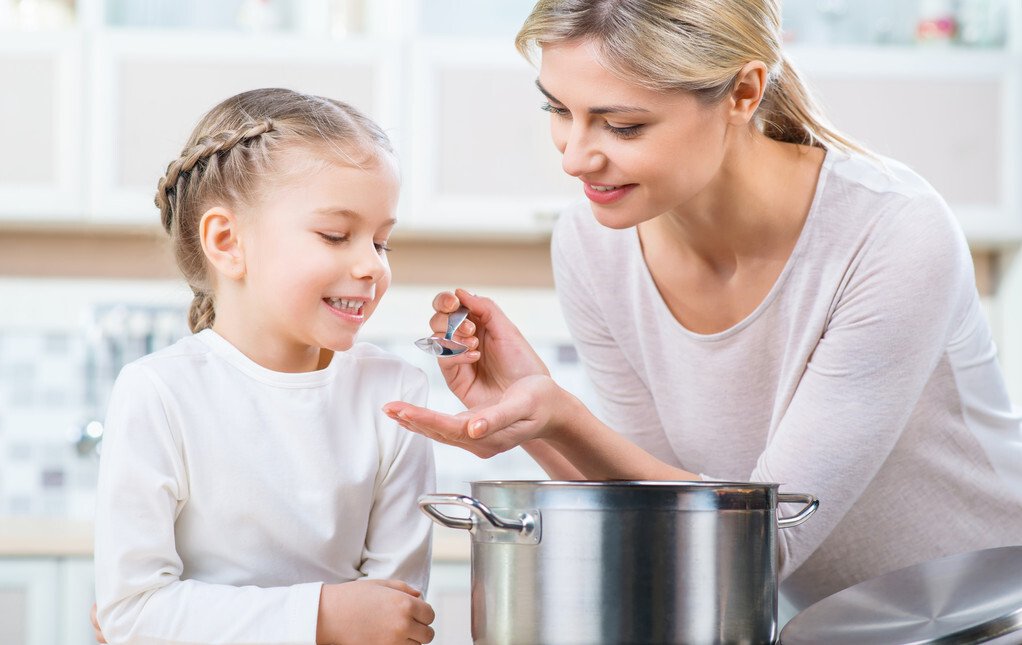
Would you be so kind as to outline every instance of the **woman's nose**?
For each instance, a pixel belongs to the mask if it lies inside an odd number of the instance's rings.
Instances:
[[[572,127],[560,147],[562,155],[562,167],[565,173],[576,177],[597,171],[606,161],[605,157],[581,128]]]

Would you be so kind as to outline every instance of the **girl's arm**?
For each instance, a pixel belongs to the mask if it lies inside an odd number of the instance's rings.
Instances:
[[[96,588],[99,623],[108,642],[115,644],[135,642],[160,643],[315,643],[321,583],[268,588],[238,587],[182,579],[184,568],[175,546],[175,519],[190,497],[181,444],[164,409],[159,384],[143,365],[130,365],[123,370],[113,390],[107,418],[97,494],[95,549]]]
[[[437,492],[432,444],[422,437],[402,431],[380,412],[378,420],[382,461],[377,478],[374,498],[367,529],[361,570],[368,578],[401,580],[425,594],[429,573],[432,521],[418,509],[418,496]],[[403,365],[404,372],[400,390],[402,399],[425,406],[428,392],[428,382],[422,371]]]

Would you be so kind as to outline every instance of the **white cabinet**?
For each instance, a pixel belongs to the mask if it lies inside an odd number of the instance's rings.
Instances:
[[[68,218],[109,224],[156,225],[153,190],[167,163],[177,156],[190,128],[204,111],[232,93],[260,86],[282,86],[333,96],[357,105],[383,124],[398,146],[405,186],[401,207],[402,231],[460,236],[548,233],[557,212],[581,196],[578,182],[564,174],[548,133],[549,117],[538,110],[543,100],[533,84],[537,73],[513,48],[514,35],[533,0],[272,0],[282,25],[280,30],[245,34],[236,22],[243,0],[212,4],[194,0],[135,3],[124,0],[76,0],[78,26],[53,32],[0,31],[0,123],[18,124],[4,135],[8,150],[0,159],[0,218],[49,222]],[[787,26],[796,43],[787,48],[839,128],[881,153],[905,161],[930,180],[946,196],[973,243],[1018,244],[1022,234],[1022,3],[1005,0],[1007,44],[987,49],[958,46],[850,45],[847,30],[855,28],[873,42],[910,42],[919,2],[819,3],[793,0],[785,5]]]
[[[573,200],[581,197],[579,182],[562,172],[559,155],[549,137],[549,117],[539,109],[544,99],[533,84],[538,72],[519,56],[509,41],[444,41],[419,41],[412,46],[411,67],[413,83],[411,128],[413,152],[409,180],[413,215],[412,226],[418,229],[481,233],[535,233],[548,232],[557,213]]]
[[[93,566],[90,557],[2,557],[0,561],[0,643],[7,645],[94,645],[95,641],[89,617],[94,598],[93,584]]]
[[[57,603],[58,573],[57,559],[41,558],[0,558],[0,642],[13,645],[51,645],[58,642],[58,627],[53,618]]]
[[[839,48],[791,47],[788,52],[838,129],[874,151],[907,164],[933,184],[949,203],[973,244],[998,244],[1022,241],[1022,157],[1022,57],[1016,53],[955,48],[847,47]]]
[[[90,48],[91,111],[93,115],[89,146],[91,189],[91,216],[94,220],[151,224],[158,221],[153,201],[157,182],[170,162],[178,156],[190,132],[202,114],[228,96],[258,87],[281,87],[338,98],[357,106],[390,131],[399,126],[398,65],[400,46],[382,39],[322,40],[300,41],[291,37],[232,34],[199,34],[170,31],[108,30]]]
[[[56,221],[80,218],[84,212],[83,134],[86,125],[81,96],[82,75],[81,56],[83,38],[79,30],[64,30],[48,33],[0,32],[0,123],[4,124],[3,151],[0,155],[0,220],[14,218],[35,218]]]

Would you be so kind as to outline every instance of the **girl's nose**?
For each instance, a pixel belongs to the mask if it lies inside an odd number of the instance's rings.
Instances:
[[[388,269],[388,264],[385,255],[380,253],[373,242],[361,248],[355,263],[352,268],[353,276],[357,279],[370,279],[374,282],[379,281],[386,273]]]

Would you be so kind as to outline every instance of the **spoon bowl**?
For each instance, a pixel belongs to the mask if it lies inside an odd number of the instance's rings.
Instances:
[[[459,355],[470,349],[465,345],[453,340],[452,337],[457,328],[463,323],[469,313],[467,308],[461,307],[449,315],[447,331],[443,337],[431,336],[415,340],[415,346],[428,354],[439,357],[447,357]]]

